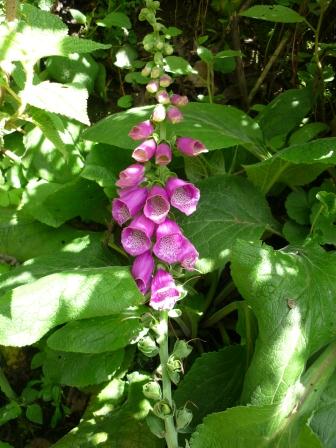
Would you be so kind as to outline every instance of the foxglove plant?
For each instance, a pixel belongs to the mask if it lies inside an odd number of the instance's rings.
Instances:
[[[135,258],[131,272],[138,287],[142,294],[149,295],[149,306],[160,315],[153,328],[156,335],[156,343],[147,335],[139,344],[139,348],[148,356],[154,356],[159,353],[161,366],[158,370],[161,376],[162,390],[159,395],[160,399],[153,407],[154,416],[164,423],[162,432],[158,434],[156,430],[158,422],[154,425],[149,423],[150,429],[160,437],[164,434],[168,448],[178,448],[178,430],[184,429],[189,424],[191,412],[186,409],[176,410],[172,400],[171,383],[177,383],[180,376],[183,357],[187,356],[191,349],[185,342],[179,341],[179,352],[168,353],[168,313],[174,308],[177,301],[181,299],[181,288],[176,284],[173,274],[175,264],[188,271],[193,271],[199,255],[192,242],[187,239],[179,225],[173,219],[172,210],[176,209],[188,216],[195,212],[200,198],[200,190],[191,183],[179,178],[167,167],[172,160],[174,148],[186,156],[193,157],[207,151],[203,143],[188,137],[166,137],[166,123],[179,123],[184,119],[180,108],[188,104],[188,98],[167,90],[174,81],[164,70],[164,56],[172,53],[172,46],[165,41],[164,26],[156,20],[156,11],[160,5],[158,1],[146,0],[146,7],[141,10],[139,19],[148,21],[155,31],[144,37],[144,48],[153,54],[153,60],[144,67],[142,74],[151,78],[146,87],[147,92],[157,101],[150,119],[139,123],[131,129],[128,136],[139,143],[131,155],[137,161],[121,172],[116,183],[119,197],[112,202],[112,216],[119,226],[124,226],[121,233],[121,241],[124,251]],[[149,398],[153,399],[151,387],[147,386],[143,391]],[[185,413],[185,425],[181,427],[181,421]],[[181,344],[185,344],[185,350],[181,352]],[[161,386],[152,382],[157,390]]]

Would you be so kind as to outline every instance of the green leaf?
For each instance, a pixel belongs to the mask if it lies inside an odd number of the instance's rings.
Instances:
[[[336,252],[326,252],[318,246],[308,247],[300,250],[288,248],[282,251],[275,251],[271,247],[245,241],[238,241],[233,251],[231,267],[233,279],[240,292],[254,312],[258,320],[259,334],[253,359],[245,378],[242,400],[256,405],[276,403],[286,395],[288,388],[299,379],[309,357],[336,337],[336,325],[333,317],[336,310],[335,300]]]
[[[62,183],[66,183],[78,176],[84,165],[83,157],[80,152],[78,140],[81,127],[76,121],[76,124],[69,121],[65,122],[57,115],[37,109],[31,107],[29,111],[33,118],[34,122],[37,126],[31,129],[25,128],[26,133],[23,138],[24,146],[27,152],[23,160],[24,165],[28,170],[26,176],[28,178],[38,177],[51,182]]]
[[[143,329],[143,327],[140,322],[140,315],[132,314],[127,314],[74,321],[67,324],[60,329],[55,331],[48,339],[48,346],[54,350],[69,352],[94,354],[117,350],[129,345],[131,341],[139,336]]]
[[[54,444],[54,448],[71,448],[75,447],[88,448],[96,448],[99,444],[99,448],[164,448],[164,442],[153,435],[145,422],[146,417],[150,411],[151,406],[148,400],[144,397],[142,389],[144,384],[150,380],[150,377],[134,372],[128,376],[128,395],[121,406],[124,393],[124,384],[119,380],[114,380],[92,400],[79,425]]]
[[[258,117],[258,121],[266,140],[272,143],[272,140],[277,141],[277,148],[282,146],[285,144],[287,135],[300,124],[302,120],[308,113],[312,106],[312,97],[310,89],[304,88],[306,89],[290,89],[276,96],[274,100],[264,107]]]
[[[97,76],[99,68],[97,63],[89,54],[81,55],[76,53],[70,55],[67,57],[57,56],[49,57],[46,63],[46,69],[50,79],[63,84],[71,83],[76,85],[83,89],[87,89],[89,93],[92,93],[94,88],[95,80]]]
[[[72,320],[91,318],[101,316],[107,316],[120,313],[129,307],[138,305],[143,302],[143,297],[137,288],[128,268],[120,267],[104,267],[98,268],[79,269],[75,271],[66,271],[46,276],[30,284],[18,287],[2,296],[0,303],[0,345],[22,346],[31,344],[37,341],[53,327]]]
[[[124,45],[118,49],[115,54],[115,58],[114,65],[122,69],[128,69],[132,68],[137,57],[137,53],[136,51],[132,46],[128,45]]]
[[[62,250],[66,245],[75,239],[94,234],[93,232],[83,231],[75,229],[65,225],[56,230],[49,227],[36,221],[32,218],[23,214],[22,212],[16,213],[12,210],[8,209],[1,209],[0,220],[0,253],[8,254],[15,257],[20,261],[24,261],[36,257],[51,254],[56,251]]]
[[[310,218],[309,220],[311,205],[309,201],[307,193],[303,190],[298,190],[290,193],[287,198],[285,202],[285,206],[289,217],[291,218],[299,224],[303,225],[310,224]]]
[[[243,178],[236,176],[223,175],[212,177],[198,183],[201,193],[201,198],[197,211],[189,217],[180,216],[178,221],[182,226],[186,235],[193,243],[201,255],[197,267],[203,273],[209,272],[219,267],[223,267],[230,257],[232,247],[237,239],[258,240],[268,226],[278,226],[272,217],[267,203],[259,191]]]
[[[244,348],[238,345],[224,348],[221,351],[205,353],[195,360],[191,368],[183,378],[174,395],[174,400],[179,408],[187,405],[189,408],[188,402],[192,399],[193,425],[199,424],[207,414],[225,409],[234,405],[239,398],[244,378],[246,357]],[[211,375],[207,374],[211,371]]]
[[[334,375],[331,379],[329,385],[323,393],[321,397],[320,401],[310,421],[310,425],[314,431],[320,438],[323,443],[323,448],[333,448],[336,443],[336,376]]]
[[[285,424],[283,434],[275,432],[272,426],[273,422],[276,417],[276,408],[273,406],[264,406],[262,407],[251,406],[247,407],[236,407],[223,412],[212,414],[205,418],[203,424],[199,425],[193,434],[191,440],[190,448],[245,448],[249,447],[272,448],[322,448],[322,444],[317,437],[307,426],[303,425],[296,431],[291,432],[289,427],[288,429]]]
[[[84,178],[97,182],[102,187],[114,187],[115,183],[119,176],[120,171],[127,167],[129,165],[131,158],[131,153],[127,151],[107,145],[98,144],[93,147],[86,159],[86,163],[81,175]]]
[[[295,11],[285,6],[275,4],[271,5],[256,5],[249,8],[240,13],[241,16],[247,17],[274,22],[287,23],[296,23],[304,21],[304,17],[299,14]]]
[[[181,135],[198,139],[204,143],[209,150],[218,149],[235,146],[240,144],[248,148],[255,147],[263,147],[262,134],[258,125],[255,121],[246,114],[240,110],[231,106],[226,106],[214,104],[191,103],[183,109],[184,119],[181,123],[177,124],[172,128],[177,135]]]
[[[79,178],[66,184],[59,184],[43,181],[31,181],[27,185],[22,198],[21,206],[21,210],[41,222],[50,226],[58,227],[70,219],[79,216],[85,219],[95,220],[99,222],[104,222],[104,214],[107,204],[107,198],[96,183]]]
[[[17,402],[13,401],[0,408],[0,426],[4,425],[6,423],[11,420],[15,419],[21,415],[21,408],[18,404]]]
[[[172,26],[164,29],[164,33],[166,38],[176,37],[182,34],[182,30],[176,27]]]
[[[46,357],[43,363],[43,374],[51,381],[57,383],[80,388],[105,382],[112,379],[121,366],[124,358],[124,350],[97,354],[89,354],[65,352],[59,351],[47,350]]]
[[[130,129],[141,121],[147,120],[153,111],[153,106],[146,106],[144,107],[140,107],[129,109],[129,110],[117,113],[103,119],[83,132],[83,138],[101,143],[105,143],[117,147],[122,148],[133,149],[139,144],[133,141],[128,135]]]
[[[25,89],[22,94],[24,101],[33,106],[46,111],[57,113],[76,120],[89,126],[90,122],[86,112],[88,93],[86,89],[79,89],[74,86],[66,85],[45,81],[36,85],[32,85]]]
[[[86,53],[101,49],[106,49],[112,46],[98,43],[87,39],[83,39],[67,35],[67,27],[58,16],[39,9],[29,4],[22,4],[22,20],[14,24],[1,24],[0,29],[0,38],[3,44],[0,53],[0,60],[13,61],[26,61],[30,63],[35,63],[40,59],[47,56],[56,55],[65,56],[71,53]]]
[[[328,137],[330,138],[317,139],[310,142],[305,143],[291,146],[282,151],[280,155],[281,159],[285,160],[292,163],[297,164],[303,163],[304,164],[317,164],[334,165],[336,162],[336,152],[335,148],[336,142],[336,137]]]
[[[169,73],[172,73],[176,75],[186,75],[194,73],[198,73],[191,66],[187,60],[179,56],[167,56],[164,61],[165,61],[164,70]]]
[[[208,104],[190,103],[183,109],[184,119],[181,123],[168,126],[168,138],[173,133],[190,137],[201,140],[209,150],[231,147],[240,144],[248,148],[255,147],[262,147],[262,134],[257,123],[251,118],[243,112],[233,107],[213,104]],[[153,110],[153,106],[146,106],[141,108],[133,108],[126,111],[115,114],[102,120],[84,132],[83,137],[87,139],[102,143],[112,144],[119,147],[133,149],[139,144],[127,136],[131,128],[141,121],[148,119]]]
[[[76,23],[85,25],[87,21],[86,16],[80,11],[79,10],[70,8],[69,11],[71,15],[76,22]]]
[[[289,220],[284,223],[284,225],[282,231],[282,233],[284,237],[290,244],[295,245],[299,245],[299,246],[303,245],[307,236],[309,232],[309,227],[300,225],[295,222]]]
[[[119,12],[111,12],[102,19],[101,20],[97,20],[97,25],[100,26],[110,28],[114,26],[115,27],[130,29],[132,26],[130,21],[127,15],[123,13]]]
[[[133,99],[132,95],[124,95],[120,97],[117,102],[118,107],[127,109],[131,107],[133,104]]]
[[[43,416],[41,406],[35,403],[34,404],[28,405],[26,411],[26,415],[27,419],[34,423],[36,423],[42,425],[43,423]]]
[[[9,272],[0,276],[0,294],[4,294],[8,290],[12,289],[25,284],[31,283],[43,276],[67,270],[79,268],[100,267],[112,265],[121,265],[124,260],[120,260],[118,254],[110,252],[102,243],[103,234],[99,233],[92,233],[81,238],[76,239],[69,244],[64,246],[62,251],[56,250],[49,254],[30,259],[21,265],[16,267]]]
[[[200,58],[201,60],[207,64],[212,64],[214,60],[214,56],[212,52],[206,48],[202,46],[199,46],[197,49],[197,54]]]
[[[301,144],[305,143],[317,137],[319,134],[328,130],[328,126],[324,123],[318,122],[313,122],[315,123],[310,123],[306,124],[292,134],[289,141],[290,145]]]
[[[283,183],[293,187],[293,186],[304,185],[309,183],[318,177],[319,174],[327,168],[323,163],[319,163],[307,165],[303,162],[300,164],[295,164],[282,159],[282,154],[288,149],[285,149],[274,155],[270,158],[258,163],[244,166],[248,179],[261,190],[263,194],[268,193],[275,183]],[[290,147],[285,157],[290,157]]]

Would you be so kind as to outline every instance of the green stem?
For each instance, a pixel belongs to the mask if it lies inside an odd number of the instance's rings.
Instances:
[[[16,400],[17,398],[16,394],[15,393],[9,383],[2,369],[0,367],[0,388],[5,395],[9,400]]]
[[[237,302],[233,302],[225,306],[216,312],[205,321],[203,325],[205,327],[210,327],[214,325],[220,321],[229,314],[234,311],[237,310]]]
[[[161,311],[160,330],[160,334],[158,339],[159,347],[159,354],[162,371],[162,393],[163,399],[168,403],[171,408],[173,412],[174,406],[172,399],[171,382],[168,373],[167,368],[167,364],[169,356],[168,341],[168,315],[167,311]],[[164,417],[165,429],[165,437],[167,444],[167,448],[178,448],[178,440],[177,433],[175,427],[173,413]]]
[[[213,94],[212,89],[211,74],[213,69],[212,68],[211,64],[207,64],[207,88],[209,100],[209,103],[212,104],[213,102]]]
[[[231,281],[227,283],[227,284],[216,297],[214,300],[214,306],[216,306],[220,304],[222,300],[228,296],[230,294],[236,289],[236,287],[233,281]]]

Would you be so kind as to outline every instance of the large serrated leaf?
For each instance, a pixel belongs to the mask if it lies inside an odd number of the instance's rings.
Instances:
[[[191,368],[183,378],[174,395],[174,399],[178,407],[184,407],[191,399],[193,404],[192,410],[193,414],[192,424],[197,426],[207,414],[225,409],[234,405],[239,398],[243,382],[245,362],[246,362],[244,348],[240,346],[229,346],[220,351],[205,353],[195,361]],[[211,375],[207,374],[211,371]]]
[[[103,267],[97,268],[80,269],[75,271],[66,271],[46,276],[30,284],[18,287],[6,293],[0,298],[0,344],[5,345],[20,346],[29,345],[37,341],[53,327],[72,320],[90,318],[98,316],[106,316],[120,313],[129,307],[138,305],[143,302],[143,296],[139,291],[128,269],[123,267]]]
[[[237,239],[258,240],[268,226],[277,226],[272,216],[266,200],[257,189],[244,179],[236,176],[223,175],[212,177],[198,183],[201,193],[201,198],[196,212],[187,217],[179,215],[178,221],[182,226],[186,235],[193,242],[200,254],[200,259],[197,266],[204,274],[224,265],[229,260],[232,247]]]
[[[119,350],[114,352],[110,352],[98,354],[86,354],[47,350],[45,359],[43,363],[43,372],[50,380],[60,384],[77,387],[84,387],[105,382],[111,379],[121,366],[124,358],[124,350]]]
[[[71,448],[75,447],[86,448],[134,448],[163,448],[165,445],[163,441],[159,439],[151,433],[145,421],[151,407],[149,401],[144,397],[142,389],[144,384],[150,380],[149,376],[144,375],[134,372],[128,376],[129,386],[127,399],[121,407],[120,402],[124,393],[123,383],[117,380],[113,380],[107,387],[100,392],[90,404],[80,424],[61,439],[54,444],[54,448]]]
[[[86,112],[87,106],[88,93],[86,89],[80,89],[73,86],[45,81],[36,85],[32,85],[25,89],[22,94],[23,99],[29,104],[37,108],[47,111],[63,115],[76,120],[89,126],[90,122]]]
[[[138,337],[143,328],[140,322],[140,317],[133,313],[132,315],[123,314],[115,316],[102,317],[91,319],[87,319],[70,322],[52,334],[48,339],[48,346],[54,350],[61,350],[66,352],[87,353],[100,353],[117,350],[126,346],[134,339]]]
[[[251,406],[247,407],[236,407],[220,413],[209,415],[193,434],[191,440],[191,448],[248,448],[252,447],[265,448],[322,448],[322,445],[317,436],[313,433],[309,427],[304,425],[299,428],[299,432],[295,431],[291,435],[291,431],[286,431],[286,426],[284,434],[272,432],[272,425],[275,418],[276,420],[276,408],[272,406],[264,406],[262,407]]]
[[[230,106],[226,106],[211,104],[205,104],[191,103],[183,108],[184,119],[181,123],[173,125],[168,125],[168,134],[174,133],[181,135],[199,139],[211,150],[229,147],[241,144],[248,148],[253,147],[262,147],[262,134],[257,122],[240,110]],[[127,134],[134,125],[143,120],[148,119],[153,110],[153,106],[147,106],[140,108],[134,108],[127,111],[115,114],[104,119],[85,131],[83,135],[86,139],[102,143],[112,144],[122,148],[134,148],[138,143],[134,142]]]
[[[241,241],[236,244],[233,252],[231,268],[234,281],[240,292],[254,312],[258,320],[259,334],[253,359],[245,378],[242,400],[258,405],[279,402],[287,392],[288,388],[299,379],[309,357],[336,337],[336,325],[334,317],[336,310],[335,296],[336,292],[335,282],[336,276],[336,252],[326,252],[318,246],[309,248],[277,251],[268,246]]]

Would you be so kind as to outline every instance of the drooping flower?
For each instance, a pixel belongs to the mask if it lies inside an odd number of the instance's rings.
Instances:
[[[132,268],[132,275],[138,287],[142,294],[146,294],[150,286],[153,272],[154,268],[154,259],[149,250],[140,255],[135,258]]]
[[[168,92],[164,90],[160,90],[156,95],[156,100],[157,98],[158,103],[165,105],[170,104],[170,98]]]
[[[112,215],[114,220],[121,226],[126,222],[132,217],[136,215],[142,208],[146,200],[148,192],[147,188],[139,188],[135,187],[137,188],[132,188],[128,191],[123,193],[122,197],[114,199],[112,203]]]
[[[186,239],[183,235],[180,228],[177,223],[167,218],[164,222],[157,227],[156,234],[156,241],[153,247],[153,251],[156,256],[161,260],[169,264],[180,262],[182,251],[183,245]]]
[[[132,187],[136,186],[144,180],[144,176],[145,170],[144,166],[140,164],[132,164],[124,170],[119,173],[119,178],[116,182],[116,185],[121,188],[125,188]]]
[[[148,161],[154,156],[156,148],[156,143],[154,139],[150,139],[145,141],[135,148],[132,154],[132,157],[137,161],[143,163]]]
[[[151,288],[151,296],[150,300],[149,305],[156,310],[169,310],[173,308],[176,302],[180,298],[180,293],[177,288],[173,278],[171,274],[162,269],[158,269],[152,281]]]
[[[180,179],[172,177],[167,181],[166,185],[166,189],[168,193],[170,199],[171,205],[179,210],[183,213],[188,216],[192,214],[196,209],[200,197],[200,193],[199,189],[192,184]]]
[[[167,113],[167,119],[173,124],[175,124],[181,122],[183,119],[183,115],[179,109],[177,107],[173,106],[171,107],[169,107]]]
[[[172,105],[182,107],[186,105],[187,105],[189,101],[187,96],[182,96],[177,94],[173,94],[170,98],[171,104],[174,104]]]
[[[180,257],[180,262],[181,264],[186,270],[191,271],[194,269],[195,264],[198,260],[199,254],[193,244],[186,238],[183,244],[183,245]]]
[[[127,134],[134,140],[140,140],[145,139],[152,135],[153,131],[154,133],[154,128],[150,120],[146,120],[146,121],[140,123],[133,127],[129,133]]]
[[[169,145],[165,143],[160,143],[157,147],[155,154],[155,163],[159,165],[166,165],[170,163],[172,159],[172,151]]]
[[[166,116],[166,110],[164,105],[162,104],[157,104],[154,109],[152,117],[152,120],[155,122],[161,122],[165,120]]]
[[[150,93],[154,93],[158,92],[160,86],[159,81],[152,79],[151,79],[146,86],[146,90]]]
[[[187,137],[181,137],[176,139],[176,145],[179,151],[188,156],[196,156],[202,153],[208,152],[208,151],[203,143],[197,140]]]
[[[151,238],[154,232],[155,224],[150,220],[143,215],[140,215],[133,220],[130,225],[122,230],[121,237],[121,242],[125,251],[129,254],[133,256],[137,256],[142,254],[150,249],[151,245]]]
[[[154,223],[159,224],[165,221],[166,217],[168,214],[170,209],[170,205],[168,197],[166,190],[162,187],[156,185],[149,191],[144,208],[144,215],[149,219],[153,221]]]

